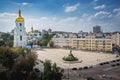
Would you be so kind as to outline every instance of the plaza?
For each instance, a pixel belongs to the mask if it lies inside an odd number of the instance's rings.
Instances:
[[[65,60],[64,62],[62,58],[68,56],[68,55],[70,52],[70,50],[66,49],[54,49],[44,48],[46,49],[42,48],[44,49],[37,49],[36,52],[37,56],[38,54],[38,59],[42,61],[48,60],[52,60],[51,61],[53,64],[54,62],[60,67],[65,69],[70,68],[77,68],[87,66],[93,66],[102,62],[110,61],[116,59],[116,55],[114,54],[108,53],[104,53],[98,52],[100,53],[96,52],[92,52],[77,50],[72,50],[72,54],[80,60],[82,60],[82,62],[78,62],[72,63],[70,62],[66,63]]]

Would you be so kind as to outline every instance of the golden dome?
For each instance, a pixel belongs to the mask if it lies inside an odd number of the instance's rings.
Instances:
[[[16,19],[17,22],[24,22],[24,19],[21,15],[21,10],[19,9],[18,13],[18,17]]]
[[[32,26],[31,29],[31,33],[34,33],[34,30]]]

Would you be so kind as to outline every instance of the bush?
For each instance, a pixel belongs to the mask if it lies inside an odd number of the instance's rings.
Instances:
[[[79,59],[75,57],[74,58],[73,54],[69,54],[67,57],[63,57],[63,60],[68,61],[77,61]]]
[[[25,53],[30,53],[30,49],[27,49],[27,48],[21,48],[21,47],[11,48],[12,51],[17,55],[16,57],[18,57],[18,56],[25,56]],[[26,51],[26,52],[25,51]]]

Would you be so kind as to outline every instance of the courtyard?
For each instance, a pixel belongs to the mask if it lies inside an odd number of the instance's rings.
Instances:
[[[52,63],[56,63],[59,67],[66,69],[71,68],[77,68],[87,66],[93,66],[102,62],[110,61],[116,59],[117,59],[115,54],[107,53],[92,52],[77,50],[72,50],[72,54],[80,60],[82,60],[82,62],[77,62],[71,63],[73,62],[67,62],[66,64],[65,60],[64,62],[62,58],[68,56],[68,55],[70,52],[70,50],[66,49],[54,49],[45,48],[41,49],[37,49],[36,52],[37,56],[38,54],[38,59],[42,61],[49,60],[51,60]]]

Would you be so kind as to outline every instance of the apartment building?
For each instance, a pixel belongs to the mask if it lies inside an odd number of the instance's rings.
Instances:
[[[112,43],[115,45],[120,47],[120,33],[118,32],[114,32],[113,34],[112,32],[111,40],[112,38]]]
[[[79,49],[89,50],[96,51],[112,51],[112,45],[111,38],[105,37],[103,33],[90,33],[85,35],[84,33],[84,35],[78,34],[77,35],[73,33],[73,34],[62,33],[58,33],[58,34],[54,36],[52,40],[54,41],[54,45],[56,46],[63,47],[68,46],[72,48]]]
[[[88,34],[85,38],[73,38],[72,41],[72,48],[82,49],[96,51],[112,51],[112,43],[110,38],[106,38],[103,34],[100,35],[99,33],[99,37],[97,33],[97,35],[92,33]]]
[[[77,35],[73,33],[59,32],[56,33],[56,34],[52,39],[54,43],[54,46],[59,47],[71,47],[72,43],[71,40],[72,42],[72,38],[77,38]]]

